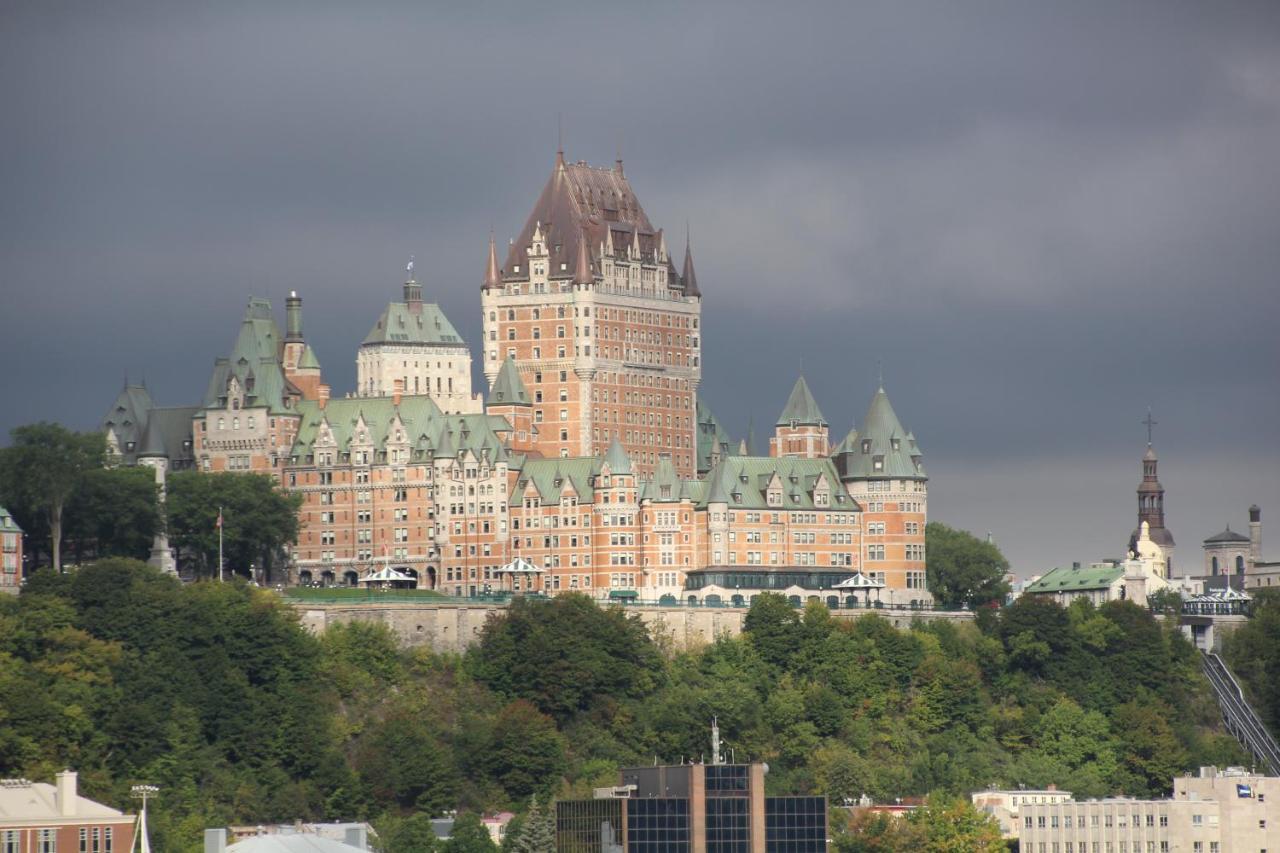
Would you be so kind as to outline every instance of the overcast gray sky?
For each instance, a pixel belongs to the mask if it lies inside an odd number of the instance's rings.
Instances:
[[[652,220],[675,236],[691,223],[706,328],[703,396],[736,436],[754,419],[760,450],[801,365],[836,434],[863,417],[881,360],[893,405],[921,442],[931,478],[931,518],[995,536],[1021,573],[1121,553],[1134,522],[1147,405],[1153,407],[1169,518],[1183,569],[1200,565],[1199,541],[1261,504],[1280,558],[1280,3],[912,3],[537,4],[41,3],[0,8],[0,363],[4,363],[0,429],[47,418],[85,429],[96,424],[128,372],[168,405],[196,402],[215,357],[229,350],[247,296],[304,295],[306,331],[337,394],[353,385],[355,349],[416,254],[419,279],[470,341],[479,340],[479,285],[490,226],[503,241],[517,232],[551,169],[561,114],[567,157],[608,165],[621,147],[628,175]]]

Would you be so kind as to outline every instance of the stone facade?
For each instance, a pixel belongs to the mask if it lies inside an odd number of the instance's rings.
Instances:
[[[16,593],[21,585],[23,573],[23,532],[11,515],[4,507],[0,506],[0,592]]]

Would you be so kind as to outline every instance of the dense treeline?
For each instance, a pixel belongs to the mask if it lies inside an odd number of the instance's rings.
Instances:
[[[1280,737],[1280,588],[1264,588],[1250,591],[1253,596],[1252,615],[1248,623],[1225,637],[1224,658],[1244,687],[1256,710],[1270,731]]]
[[[747,633],[678,653],[619,609],[601,609],[581,596],[516,602],[463,658],[399,649],[386,629],[368,622],[336,627],[319,639],[308,635],[273,594],[237,583],[183,585],[131,560],[106,560],[65,576],[39,572],[18,599],[0,599],[0,775],[47,779],[64,766],[79,768],[88,794],[126,806],[128,785],[145,780],[163,787],[152,818],[159,850],[196,850],[204,826],[292,819],[373,819],[391,852],[426,849],[427,817],[458,807],[466,817],[454,853],[485,849],[470,813],[504,806],[524,812],[534,797],[579,796],[613,780],[620,765],[703,758],[711,716],[718,716],[727,750],[739,760],[766,760],[771,791],[827,793],[835,803],[864,794],[880,799],[931,794],[937,822],[906,827],[917,840],[966,828],[971,817],[947,799],[990,784],[1061,785],[1086,796],[1121,791],[1142,796],[1168,790],[1172,775],[1198,764],[1240,761],[1236,744],[1214,727],[1218,718],[1189,644],[1130,603],[1064,608],[1027,598],[1002,611],[983,611],[977,624],[935,623],[900,632],[878,617],[834,618],[820,606],[797,612],[778,597],[761,597],[747,616]],[[839,834],[844,850],[873,849],[853,835]],[[540,849],[520,831],[511,846]],[[536,815],[525,822],[544,835],[546,822]]]

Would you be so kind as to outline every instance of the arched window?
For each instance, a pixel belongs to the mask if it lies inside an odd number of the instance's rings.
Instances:
[[[1241,555],[1237,555],[1235,562],[1236,574],[1240,575],[1244,574],[1245,568],[1245,558]]]
[[[1211,574],[1215,576],[1219,575],[1219,563],[1218,558],[1215,556],[1211,558]]]

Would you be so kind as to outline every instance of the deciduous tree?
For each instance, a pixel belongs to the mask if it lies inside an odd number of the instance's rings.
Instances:
[[[946,608],[975,607],[993,601],[1003,601],[1011,589],[1004,577],[1009,571],[1009,563],[994,544],[979,539],[966,531],[958,530],[936,521],[926,524],[927,586],[937,603]]]

